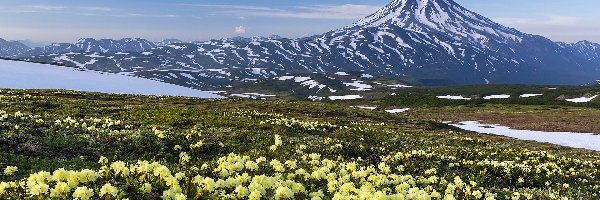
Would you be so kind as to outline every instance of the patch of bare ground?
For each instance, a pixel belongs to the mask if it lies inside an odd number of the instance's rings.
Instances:
[[[472,107],[462,106],[456,107],[422,108],[414,109],[408,113],[416,118],[438,121],[451,121],[455,122],[464,121],[482,121],[483,124],[498,124],[516,129],[556,132],[570,132],[593,133],[600,134],[600,109],[573,107],[539,106],[489,105],[481,107]]]

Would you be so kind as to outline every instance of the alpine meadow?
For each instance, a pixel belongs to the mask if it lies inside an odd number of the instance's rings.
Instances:
[[[419,200],[600,200],[600,43],[600,23],[581,16],[595,16],[587,9],[600,6],[596,1],[582,0],[578,4],[553,0],[528,2],[479,0],[396,0],[392,2],[349,0],[316,1],[234,0],[230,1],[196,0],[157,1],[27,1],[7,0],[0,4],[0,43],[0,199],[105,200],[163,199],[168,200],[204,199]]]

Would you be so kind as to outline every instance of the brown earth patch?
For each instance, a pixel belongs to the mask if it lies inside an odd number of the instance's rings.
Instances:
[[[464,121],[481,121],[485,124],[498,124],[516,129],[558,132],[574,132],[593,133],[600,134],[600,109],[569,107],[535,106],[513,106],[491,105],[482,107],[450,107],[413,109],[407,113],[418,118],[439,121],[451,121],[455,122]]]

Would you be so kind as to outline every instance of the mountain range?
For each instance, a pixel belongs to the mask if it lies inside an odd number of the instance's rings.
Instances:
[[[293,39],[277,37],[229,38],[199,42],[186,43],[179,40],[167,40],[155,43],[144,39],[101,40],[83,39],[74,44],[63,43],[31,49],[13,42],[0,41],[0,56],[17,58],[29,61],[59,64],[75,67],[115,73],[124,73],[195,88],[220,88],[275,78],[288,74],[355,72],[404,81],[417,85],[496,84],[584,84],[600,79],[600,44],[585,41],[574,43],[555,42],[541,36],[526,33],[504,26],[465,8],[451,0],[396,0],[375,13],[345,27],[312,37]]]
[[[20,42],[16,41],[8,41],[1,38],[0,39],[0,57],[16,57],[21,55],[25,52],[27,52],[30,48],[24,44]]]

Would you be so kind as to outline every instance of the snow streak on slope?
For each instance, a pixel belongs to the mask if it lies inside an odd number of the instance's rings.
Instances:
[[[95,71],[84,71],[73,68],[33,63],[14,61],[0,60],[0,88],[23,89],[60,89],[95,92],[150,95],[171,96],[180,96],[206,98],[221,98],[220,96],[207,92],[159,82],[147,79],[116,74],[93,72]]]

